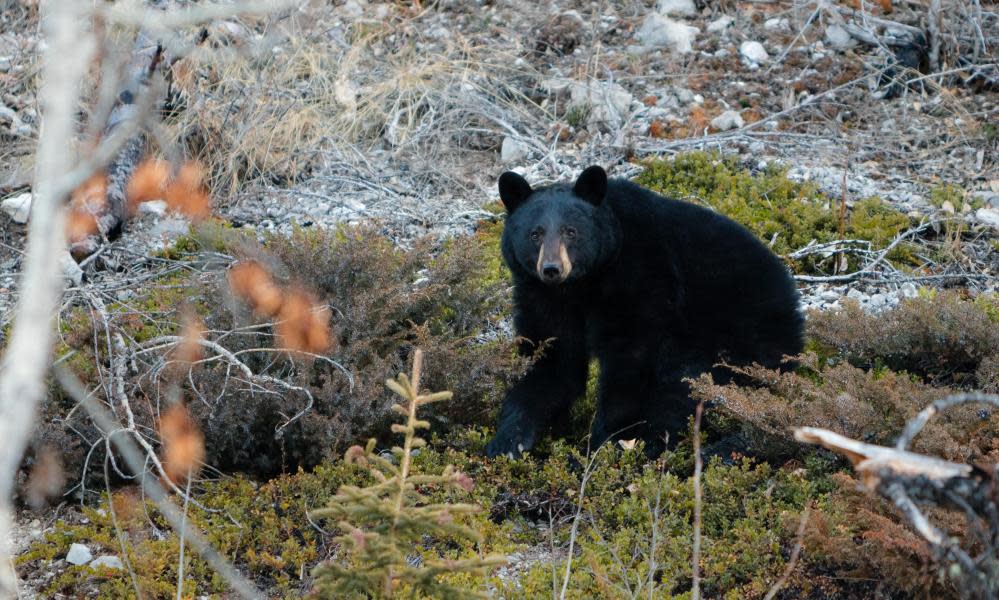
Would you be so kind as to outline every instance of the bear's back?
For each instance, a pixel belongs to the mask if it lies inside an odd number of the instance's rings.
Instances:
[[[798,311],[798,295],[795,284],[783,262],[746,228],[725,216],[689,202],[664,197],[627,180],[609,180],[607,202],[619,221],[622,233],[622,244],[618,263],[625,266],[619,271],[624,278],[628,272],[639,273],[659,272],[671,280],[664,283],[681,291],[677,296],[683,320],[692,330],[717,333],[727,338],[737,337],[754,338],[764,326],[790,331],[800,330],[801,317]],[[792,339],[788,345],[798,345]]]

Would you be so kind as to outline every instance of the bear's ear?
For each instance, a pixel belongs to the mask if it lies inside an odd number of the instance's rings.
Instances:
[[[607,189],[607,177],[606,173],[602,167],[595,165],[586,169],[581,173],[572,190],[575,195],[596,206],[599,206],[605,197]]]
[[[533,190],[527,181],[520,175],[511,171],[507,171],[500,176],[498,184],[501,199],[508,213],[512,213],[532,194]]]

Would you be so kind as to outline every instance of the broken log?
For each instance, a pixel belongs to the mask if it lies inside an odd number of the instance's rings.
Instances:
[[[105,241],[114,239],[119,236],[128,211],[126,187],[132,174],[146,152],[146,135],[137,122],[144,109],[159,107],[165,96],[166,85],[151,85],[152,79],[163,59],[163,50],[161,46],[151,43],[146,34],[140,31],[135,42],[131,60],[119,91],[116,102],[109,114],[101,136],[104,140],[122,127],[134,127],[135,131],[127,138],[106,168],[104,177],[105,193],[102,202],[72,202],[71,210],[85,212],[90,229],[70,233],[70,252],[76,260],[80,261],[94,253]]]

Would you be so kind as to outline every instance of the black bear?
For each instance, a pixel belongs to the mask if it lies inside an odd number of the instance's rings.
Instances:
[[[585,169],[574,184],[563,183],[535,189],[519,174],[507,171],[499,179],[500,196],[508,215],[502,238],[502,255],[512,274],[514,286],[514,322],[523,353],[532,353],[541,344],[541,354],[524,377],[507,392],[494,439],[486,447],[489,456],[518,454],[531,448],[546,431],[565,423],[572,403],[584,393],[589,361],[595,356],[600,366],[599,399],[590,439],[594,448],[610,438],[645,440],[647,453],[658,456],[685,426],[694,408],[685,379],[710,370],[722,382],[731,375],[718,363],[778,366],[784,356],[801,352],[803,321],[793,280],[783,262],[743,226],[706,208],[661,196],[624,179],[609,179],[600,166]]]

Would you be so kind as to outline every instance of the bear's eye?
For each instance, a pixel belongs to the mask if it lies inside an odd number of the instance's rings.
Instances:
[[[531,232],[530,237],[533,242],[538,243],[542,238],[543,234],[543,230],[539,228]]]
[[[570,240],[575,238],[577,234],[576,228],[571,227],[566,227],[563,232],[566,238],[570,239]]]

